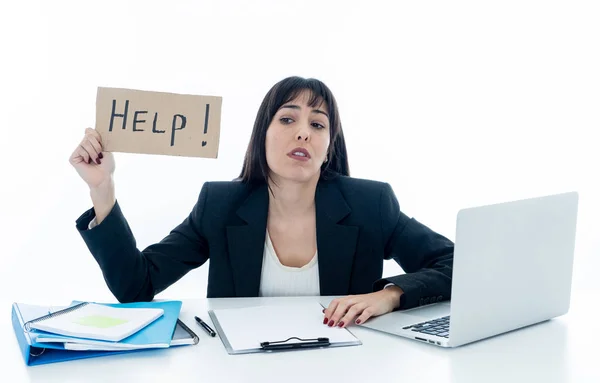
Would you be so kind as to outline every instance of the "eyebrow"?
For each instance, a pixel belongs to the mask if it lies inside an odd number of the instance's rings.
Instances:
[[[301,109],[300,106],[291,104],[289,105],[285,105],[281,107],[281,109],[286,108],[294,109],[299,110]],[[314,113],[319,113],[324,115],[328,118],[329,118],[328,114],[325,112],[320,110],[314,109],[311,111]]]

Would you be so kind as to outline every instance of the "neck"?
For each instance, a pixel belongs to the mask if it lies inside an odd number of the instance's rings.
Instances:
[[[277,217],[282,217],[286,218],[303,216],[314,211],[315,205],[314,199],[318,177],[308,182],[299,182],[277,179],[276,184],[270,180],[269,183],[270,188],[269,197],[269,215]]]

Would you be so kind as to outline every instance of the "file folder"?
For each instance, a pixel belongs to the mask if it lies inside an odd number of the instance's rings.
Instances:
[[[35,341],[39,336],[44,335],[59,336],[37,331],[25,331],[24,324],[30,321],[50,314],[49,308],[18,303],[13,303],[12,308],[12,323],[16,338],[24,361],[27,366],[33,366],[51,363],[103,356],[115,355],[146,350],[148,349],[132,349],[108,351],[87,350],[83,351],[69,350],[65,348],[63,343],[42,343]],[[170,327],[163,324],[161,338],[165,337],[164,332],[167,331],[168,343],[170,347],[172,337],[175,335],[177,329],[176,325],[179,320],[178,317],[181,306],[181,301],[165,302],[171,304],[168,321],[173,323]],[[197,344],[197,335],[192,333],[192,341],[175,342],[180,345],[187,344]],[[148,339],[147,334],[134,334],[132,337],[137,335],[137,339]],[[146,305],[156,304],[162,302],[139,302]],[[188,327],[184,325],[184,331],[191,332]],[[148,328],[139,332],[148,331],[150,326]],[[180,331],[177,336],[180,337]]]

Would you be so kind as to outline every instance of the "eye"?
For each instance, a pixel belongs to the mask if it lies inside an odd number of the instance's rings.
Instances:
[[[293,122],[293,119],[286,117],[282,117],[281,119],[280,117],[280,122],[285,125],[289,124]]]
[[[315,122],[314,123],[310,124],[314,127],[318,129],[324,129],[325,127],[325,126],[319,123]]]

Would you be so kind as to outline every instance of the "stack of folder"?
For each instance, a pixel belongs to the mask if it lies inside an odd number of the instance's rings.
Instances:
[[[12,325],[26,365],[30,366],[79,359],[111,355],[150,349],[165,348],[182,345],[198,344],[198,336],[178,319],[182,304],[182,301],[164,301],[117,304],[99,304],[87,302],[73,301],[69,307],[57,311],[47,307],[30,305],[21,303],[12,303]]]

